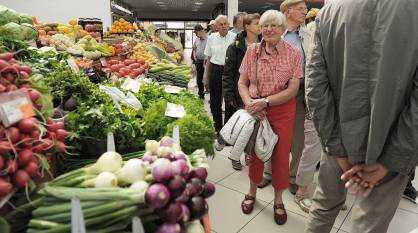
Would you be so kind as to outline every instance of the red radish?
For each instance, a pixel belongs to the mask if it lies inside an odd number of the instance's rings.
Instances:
[[[12,84],[11,84],[7,86],[6,89],[7,92],[16,91],[18,89],[16,85]]]
[[[0,60],[7,61],[8,61],[14,57],[15,53],[9,52],[7,53],[0,54]]]
[[[135,60],[129,59],[127,59],[123,61],[123,64],[126,65],[130,65],[135,63]]]
[[[10,66],[10,63],[4,60],[1,60],[0,58],[0,70],[4,70],[3,69]]]
[[[32,139],[37,140],[39,140],[41,135],[40,131],[36,130],[35,130],[33,131],[32,131],[30,135]]]
[[[13,181],[14,185],[20,188],[26,187],[28,184],[30,180],[30,177],[28,173],[24,170],[19,170],[14,174],[13,179]]]
[[[31,76],[29,74],[23,71],[20,71],[19,74],[20,74],[20,78],[23,79],[27,79]]]
[[[6,138],[5,137],[5,131],[4,130],[0,130],[0,139]]]
[[[53,141],[49,139],[44,139],[40,146],[42,151],[46,151],[52,148],[54,145]]]
[[[10,143],[7,141],[0,141],[0,155],[3,155],[7,153],[12,151],[12,147]]]
[[[43,148],[43,144],[45,143],[41,142],[37,142],[39,143],[35,143],[32,148],[32,150],[35,154],[39,154],[44,152]]]
[[[130,64],[129,67],[129,68],[134,69],[142,67],[141,66],[141,64],[137,63],[132,63],[134,64]]]
[[[6,169],[8,172],[9,173],[15,173],[15,172],[17,169],[17,165],[16,160],[10,160],[8,161],[7,161],[6,165]]]
[[[9,138],[12,143],[15,143],[19,141],[21,136],[19,129],[15,127],[11,127],[7,129],[6,130],[6,134]]]
[[[64,153],[68,153],[66,150],[66,146],[64,142],[60,141],[57,141],[56,143],[56,147],[58,151],[59,152]]]
[[[61,141],[64,141],[65,139],[69,134],[66,130],[62,129],[58,129],[56,132],[57,139]]]
[[[34,154],[31,158],[31,162],[38,164],[38,159],[36,155]]]
[[[24,147],[31,147],[33,143],[33,140],[31,136],[27,134],[22,134],[21,137],[21,142]]]
[[[19,88],[31,88],[31,84],[29,83],[22,83],[24,84],[20,84]]]
[[[7,73],[6,76],[7,81],[12,82],[14,82],[15,78],[13,74],[11,73]]]
[[[32,73],[32,68],[28,66],[19,66],[18,69],[19,71],[24,72],[30,76]]]
[[[41,93],[36,90],[33,89],[29,91],[29,95],[31,100],[32,100],[33,103],[37,103],[35,102],[41,97]]]
[[[39,122],[36,118],[30,117],[32,118],[28,118],[21,120],[18,124],[18,128],[19,128],[21,132],[26,133],[30,133],[35,130],[39,128]]]
[[[24,167],[31,162],[31,158],[33,155],[33,154],[32,150],[28,149],[24,149],[18,153],[17,164],[18,162],[19,167]]]
[[[7,89],[4,85],[0,84],[0,93],[3,92],[5,92]]]
[[[64,129],[64,123],[62,122],[56,122],[52,124],[48,124],[48,131],[56,132],[59,129]]]
[[[30,162],[24,169],[29,175],[30,177],[34,177],[38,175],[39,168],[37,163],[33,162]]]
[[[10,64],[15,64],[18,62],[13,58],[8,61]]]
[[[12,192],[13,188],[13,185],[9,182],[2,180],[0,180],[0,198],[1,198],[7,195]]]
[[[2,170],[3,169],[5,165],[3,156],[0,156],[0,170]]]

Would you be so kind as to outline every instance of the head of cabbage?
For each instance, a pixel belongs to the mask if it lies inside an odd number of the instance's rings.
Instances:
[[[19,17],[20,17],[19,13],[18,13],[15,11],[6,7],[0,5],[0,26],[3,25],[13,22],[15,23],[19,23],[20,19]]]
[[[34,24],[31,16],[27,14],[23,13],[20,13],[19,18],[20,25],[21,24],[26,23],[32,25]]]
[[[13,40],[18,40],[22,41],[27,40],[32,40],[37,39],[38,35],[38,32],[34,26],[29,24],[24,23],[20,25],[16,23],[12,22],[10,23],[5,24],[7,25],[0,26],[0,35],[3,37]]]

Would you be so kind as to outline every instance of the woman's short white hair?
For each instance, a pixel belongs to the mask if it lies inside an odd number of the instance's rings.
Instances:
[[[275,10],[267,10],[267,11],[263,13],[260,19],[259,24],[262,26],[266,24],[267,23],[271,22],[275,24],[277,24],[277,26],[281,26],[284,28],[286,28],[286,18],[282,12]]]

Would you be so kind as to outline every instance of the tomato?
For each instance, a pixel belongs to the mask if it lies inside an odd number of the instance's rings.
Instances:
[[[135,63],[136,61],[131,59],[127,59],[123,61],[124,64],[128,66],[129,65]]]
[[[134,69],[142,67],[141,66],[141,64],[137,63],[132,63],[134,64],[130,64],[129,67],[129,68]]]

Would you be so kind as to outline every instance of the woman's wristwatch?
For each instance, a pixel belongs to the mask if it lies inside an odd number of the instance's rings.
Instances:
[[[269,107],[269,99],[266,97],[263,99],[266,104],[266,107]]]

